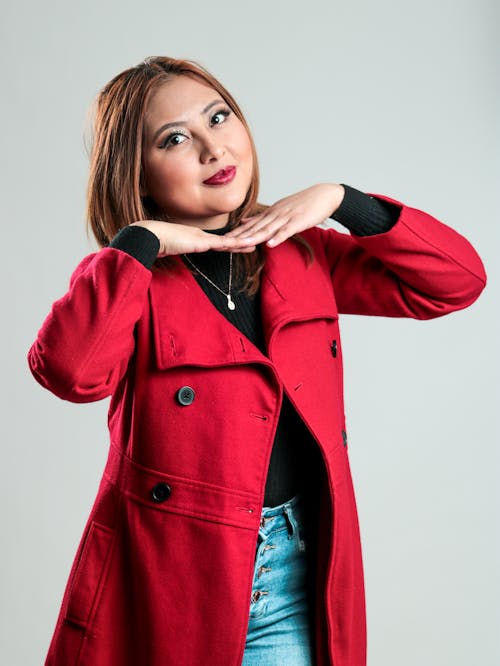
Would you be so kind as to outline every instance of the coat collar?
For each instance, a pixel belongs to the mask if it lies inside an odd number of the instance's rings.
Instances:
[[[151,285],[150,294],[156,356],[158,366],[164,369],[180,365],[212,366],[254,362],[269,363],[269,359],[241,332],[218,311],[200,287],[189,270],[178,257],[174,268],[167,273],[154,272]],[[305,253],[294,240],[288,240],[273,248],[265,247],[266,262],[261,275],[261,291],[260,295],[263,331],[268,353],[272,360],[272,347],[282,327],[289,322],[338,317],[331,284],[328,273],[317,259],[308,266]]]

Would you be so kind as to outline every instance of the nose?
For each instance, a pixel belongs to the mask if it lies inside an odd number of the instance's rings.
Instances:
[[[206,137],[202,144],[200,156],[200,160],[204,163],[208,163],[208,162],[221,159],[225,153],[225,149],[220,141],[213,137]]]

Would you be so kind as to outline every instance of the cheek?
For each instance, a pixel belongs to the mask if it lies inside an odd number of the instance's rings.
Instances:
[[[151,163],[145,168],[146,182],[150,189],[152,195],[157,194],[166,194],[170,192],[178,192],[193,183],[193,175],[183,160],[170,160],[165,162]]]
[[[241,152],[248,158],[252,158],[252,148],[250,138],[248,134],[244,128],[242,128],[241,138],[240,140]]]
[[[233,145],[235,153],[235,156],[239,162],[243,172],[246,174],[247,179],[250,179],[253,172],[253,155],[251,143],[247,132],[243,130],[239,135]]]

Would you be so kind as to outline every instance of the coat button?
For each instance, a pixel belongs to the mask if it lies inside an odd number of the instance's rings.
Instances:
[[[190,405],[194,400],[195,396],[195,392],[190,386],[185,386],[180,388],[177,392],[177,399],[180,404],[184,406]]]
[[[341,430],[342,434],[343,444],[345,448],[347,445],[347,434],[345,430]]]
[[[163,502],[170,497],[171,493],[171,487],[167,483],[163,482],[158,482],[151,490],[151,496],[153,500],[158,503]]]
[[[331,344],[331,352],[333,357],[336,358],[337,354],[337,341],[338,340],[334,339]]]

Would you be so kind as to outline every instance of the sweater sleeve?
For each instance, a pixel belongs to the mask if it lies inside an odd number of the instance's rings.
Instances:
[[[138,226],[128,226],[121,229],[110,242],[109,247],[117,249],[126,253],[135,258],[147,268],[151,270],[158,253],[160,247],[160,243],[156,235],[152,232],[144,227]]]
[[[348,185],[342,183],[345,193],[340,205],[330,217],[346,227],[352,233],[357,236],[366,236],[384,233],[393,227],[399,217],[402,207],[398,205],[362,192]]]

